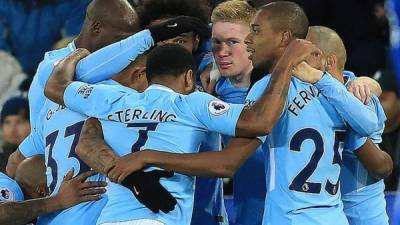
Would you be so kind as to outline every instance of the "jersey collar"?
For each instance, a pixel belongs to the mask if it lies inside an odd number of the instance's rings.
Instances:
[[[171,93],[175,93],[175,91],[170,88],[163,85],[157,84],[153,84],[151,85],[146,89],[149,90],[159,90],[166,91]]]

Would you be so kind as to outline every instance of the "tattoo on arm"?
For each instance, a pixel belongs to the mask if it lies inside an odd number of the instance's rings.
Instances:
[[[114,166],[117,159],[118,158],[109,145],[105,143],[104,139],[101,125],[98,120],[93,118],[89,118],[85,123],[81,133],[80,139],[76,150],[78,155],[82,160],[96,171],[105,174]]]

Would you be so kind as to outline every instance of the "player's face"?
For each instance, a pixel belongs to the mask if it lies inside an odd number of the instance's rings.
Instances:
[[[281,40],[281,36],[279,32],[275,32],[271,27],[268,17],[268,13],[264,11],[259,11],[255,17],[250,25],[250,32],[245,41],[247,45],[247,50],[250,54],[249,58],[252,62],[255,68],[260,68],[270,70],[271,64],[275,61],[278,49],[279,49],[279,44]]]
[[[183,47],[188,51],[192,53],[196,51],[198,49],[199,43],[199,37],[192,32],[187,32],[189,33],[184,33],[174,38],[166,40],[162,42],[157,43],[157,45],[170,44],[177,44]],[[166,20],[167,19],[162,19],[164,20],[155,20],[150,23],[151,27],[153,25],[156,25]]]
[[[19,115],[12,115],[5,117],[5,118],[2,125],[3,134],[3,138],[4,142],[11,144],[18,145],[23,141],[25,137],[29,134],[30,130],[30,125],[29,121],[24,118],[23,116]]]
[[[212,31],[212,48],[215,61],[222,76],[235,76],[244,74],[252,68],[252,64],[249,58],[250,55],[247,51],[247,46],[244,42],[245,38],[249,34],[250,30],[248,25],[236,23],[224,22],[217,22],[213,24]]]

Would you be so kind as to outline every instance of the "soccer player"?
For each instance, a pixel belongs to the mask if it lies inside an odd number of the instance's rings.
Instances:
[[[116,92],[102,85],[88,86],[84,83],[73,82],[70,86],[68,80],[64,80],[69,76],[72,80],[74,72],[67,71],[74,67],[68,66],[62,67],[61,62],[54,71],[46,86],[46,96],[59,103],[64,104],[63,94],[66,89],[65,98],[66,106],[70,109],[113,122],[128,123],[120,125],[125,128],[125,132],[115,132],[116,126],[107,126],[105,130],[106,141],[115,147],[117,151],[123,151],[139,149],[143,146],[152,146],[157,149],[164,150],[184,152],[197,152],[199,146],[208,130],[231,135],[253,136],[267,133],[274,117],[281,109],[282,97],[269,90],[279,87],[287,75],[287,70],[279,70],[273,73],[276,82],[268,88],[260,102],[243,110],[243,105],[228,104],[204,93],[196,92],[186,96],[194,90],[194,73],[196,66],[189,52],[180,47],[173,45],[157,46],[148,57],[146,70],[151,86],[142,94]],[[167,214],[154,214],[140,205],[132,205],[139,214],[130,213],[131,220],[150,219],[162,222],[166,224],[189,224],[192,210],[193,178],[177,174],[172,178],[161,181],[174,196],[178,200],[178,204],[174,211]],[[286,61],[281,61],[282,65],[297,64],[299,60],[312,52],[317,51],[309,42],[300,41],[295,43]],[[123,143],[110,134],[117,134],[124,140],[131,140],[131,142]],[[261,121],[264,120],[263,126],[254,126],[252,121]],[[261,107],[265,102],[276,107],[267,108]],[[183,140],[173,142],[169,140]],[[84,104],[77,102],[82,100]],[[76,90],[75,84],[79,86]],[[83,100],[81,96],[86,96]],[[196,106],[200,103],[200,107]]]
[[[343,152],[343,164],[340,178],[341,182],[341,186],[342,200],[344,204],[344,211],[349,221],[350,225],[358,225],[377,224],[388,225],[388,217],[386,211],[386,203],[384,195],[384,184],[382,179],[389,175],[392,169],[393,163],[389,155],[381,150],[369,151],[364,147],[354,152],[350,149],[345,148]],[[326,27],[314,26],[309,28],[307,39],[319,47],[327,59],[325,69],[332,74],[337,74],[337,77],[343,76],[343,70],[346,59],[346,53],[344,45],[341,39],[336,32]],[[379,130],[370,136],[371,142],[365,145],[377,144],[381,143],[381,136],[383,132],[386,118],[383,109],[376,96],[372,96],[372,101],[379,120]],[[362,154],[369,158],[376,158],[381,161],[381,172],[370,175],[358,158],[363,157]],[[349,80],[355,78],[354,74],[345,71],[345,77]]]
[[[197,177],[195,182],[196,188],[194,198],[192,225],[224,225],[228,224],[227,214],[224,203],[223,183],[222,179],[216,178]],[[169,0],[164,1],[154,0],[143,1],[143,5],[137,8],[137,9],[143,28],[154,25],[173,17],[181,15],[195,17],[207,24],[209,23],[210,11],[206,1]],[[209,38],[209,31],[205,30],[206,33],[200,35],[193,32],[184,33],[174,38],[161,42],[156,45],[171,43],[180,45],[186,49],[194,55],[198,66],[196,76],[198,81],[199,74],[203,73],[207,65],[213,62]],[[221,138],[219,134],[210,132],[200,148],[200,152],[208,150],[220,150],[221,146]],[[203,87],[197,86],[198,90],[202,90]]]
[[[215,96],[224,101],[230,103],[244,104],[250,84],[251,74],[253,67],[244,42],[246,37],[250,32],[249,24],[257,11],[245,1],[234,1],[222,2],[214,9],[211,16],[212,26],[212,44],[213,54],[219,72],[221,77],[216,84],[215,89]],[[235,174],[233,181],[233,195],[235,215],[234,222],[238,225],[242,224],[251,225],[261,224],[264,208],[264,203],[266,191],[265,180],[265,156],[260,146],[256,151],[240,168]],[[227,136],[222,136],[223,142],[226,147],[231,137]]]
[[[105,191],[106,182],[85,182],[85,179],[94,174],[93,171],[84,173],[72,179],[73,174],[72,170],[64,177],[60,192],[56,195],[47,198],[47,188],[45,174],[45,165],[42,157],[32,157],[21,162],[17,169],[15,180],[0,172],[0,224],[16,225],[25,224],[37,218],[38,216],[68,208],[81,202],[99,200]]]

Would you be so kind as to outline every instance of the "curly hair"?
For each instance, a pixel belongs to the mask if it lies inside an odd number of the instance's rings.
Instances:
[[[166,19],[182,15],[186,16],[190,16],[198,18],[204,22],[208,24],[210,17],[210,9],[207,0],[144,0],[142,5],[136,8],[140,19],[142,28],[145,28],[153,21],[161,19]]]

